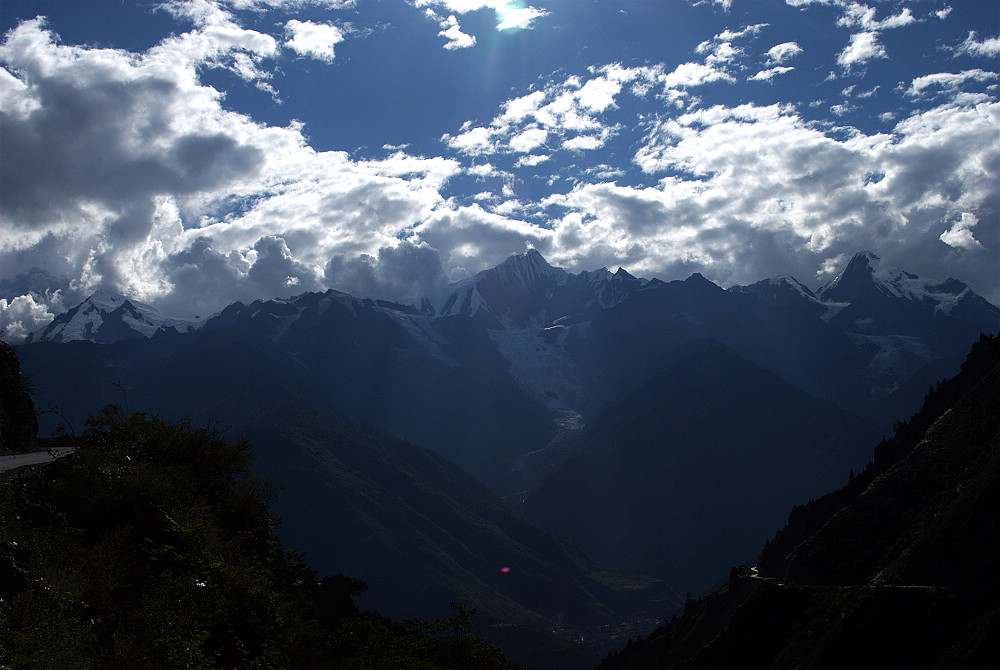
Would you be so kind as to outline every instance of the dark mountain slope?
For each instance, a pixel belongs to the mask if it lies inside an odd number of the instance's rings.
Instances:
[[[149,340],[131,340],[111,346],[82,342],[33,344],[19,348],[26,366],[32,365],[39,388],[56,390],[42,397],[63,399],[76,416],[103,402],[127,400],[130,407],[157,407],[166,418],[191,417],[197,426],[216,422],[253,438],[260,474],[286,484],[276,499],[276,509],[286,520],[280,531],[283,540],[306,551],[311,565],[322,573],[346,572],[373,585],[363,604],[395,617],[447,615],[450,602],[459,601],[477,607],[489,638],[502,640],[511,652],[542,667],[585,666],[594,657],[548,634],[552,628],[622,622],[640,611],[670,611],[678,598],[658,581],[608,572],[576,549],[522,521],[484,486],[440,456],[331,412],[315,403],[322,396],[300,362],[286,355],[269,339],[227,327],[191,335],[163,334]],[[121,380],[126,397],[113,385]]]
[[[340,575],[318,581],[297,552],[286,551],[274,533],[267,488],[252,476],[250,447],[246,442],[228,443],[215,433],[109,409],[93,418],[85,435],[77,435],[75,452],[54,463],[20,473],[0,485],[0,664],[5,668],[363,668],[472,668],[514,670],[499,651],[472,634],[468,611],[461,610],[447,620],[401,625],[356,609],[351,597],[365,588],[363,582]]]
[[[588,425],[570,457],[551,472],[528,498],[524,508],[528,519],[576,543],[604,562],[663,577],[679,588],[697,592],[709,586],[735,559],[752,556],[795,501],[814,496],[844,480],[851,468],[862,464],[864,455],[851,445],[869,444],[875,431],[862,420],[828,403],[816,400],[769,372],[745,360],[715,341],[701,341],[688,344],[672,355],[679,361],[602,410]]]
[[[992,668],[1000,654],[1000,563],[995,548],[1000,545],[1000,525],[996,517],[1000,496],[1000,338],[983,336],[971,351],[959,375],[930,393],[922,409],[908,422],[899,424],[895,437],[878,445],[872,465],[845,487],[793,511],[787,526],[765,547],[757,569],[732,569],[728,585],[703,600],[688,602],[684,615],[603,663],[601,668],[840,668],[845,667]]]
[[[922,279],[899,268],[886,265],[875,254],[866,251],[855,254],[841,274],[814,294],[791,277],[778,277],[747,286],[734,286],[729,291],[753,295],[770,304],[799,307],[812,313],[844,333],[865,360],[864,384],[871,400],[883,404],[873,416],[887,417],[888,422],[917,410],[928,384],[957,373],[959,364],[980,332],[995,334],[1000,328],[1000,310],[953,277],[939,283]],[[911,391],[914,385],[919,390],[915,398]]]
[[[537,250],[530,249],[522,254],[515,254],[496,267],[481,272],[452,286],[452,292],[439,310],[442,315],[471,317],[489,329],[537,327],[544,327],[563,317],[577,318],[594,314],[618,303],[648,282],[634,277],[622,268],[612,275],[606,268],[574,275],[550,266]]]
[[[845,335],[797,305],[783,306],[768,304],[752,295],[726,291],[697,274],[684,281],[651,282],[620,304],[597,314],[591,322],[578,327],[566,338],[566,348],[575,359],[594,392],[588,414],[671,363],[670,353],[688,340],[711,338],[723,343],[744,358],[775,373],[814,396],[852,408],[864,406],[866,401],[862,383],[864,360]]]
[[[481,327],[469,319],[455,318],[434,319],[404,307],[379,304],[330,291],[324,294],[304,294],[288,301],[258,301],[249,305],[233,305],[205,325],[206,333],[238,332],[260,349],[273,348],[289,367],[296,367],[315,404],[355,418],[441,453],[497,490],[506,490],[510,462],[519,454],[545,445],[552,431],[548,415],[517,386],[494,345]]]
[[[763,575],[809,583],[848,584],[864,581],[1000,588],[1000,562],[993,551],[1000,536],[1000,523],[993,512],[1000,508],[1000,449],[997,439],[1000,428],[1000,371],[993,362],[1000,359],[1000,339],[983,337],[970,354],[959,377],[948,381],[929,396],[922,410],[906,423],[898,424],[895,438],[876,447],[872,465],[851,485],[836,494],[793,512],[788,525],[762,554],[759,566]],[[934,571],[934,562],[947,566],[947,570]],[[968,380],[978,375],[982,377],[971,387]],[[816,515],[808,524],[804,519]]]
[[[517,455],[543,446],[553,433],[549,417],[511,378],[506,364],[483,329],[470,320],[457,317],[433,319],[404,308],[359,300],[334,292],[305,294],[289,301],[259,301],[246,305],[236,303],[208,321],[202,330],[185,334],[161,331],[150,339],[129,339],[102,346],[87,341],[43,342],[21,346],[18,354],[44,394],[39,406],[56,405],[78,421],[109,402],[123,401],[114,384],[122,382],[134,407],[155,407],[162,415],[174,417],[199,416],[237,425],[253,413],[251,408],[282,396],[278,389],[294,388],[316,406],[355,418],[443,454],[497,490],[509,489],[511,463]]]
[[[260,468],[285,484],[277,500],[277,511],[283,515],[282,538],[308,548],[309,563],[321,571],[335,569],[368,581],[373,586],[361,604],[406,618],[445,610],[455,600],[477,606],[487,639],[502,639],[513,658],[552,667],[543,657],[523,657],[525,648],[547,645],[550,653],[561,645],[539,633],[558,627],[571,629],[624,621],[636,613],[669,611],[680,603],[676,595],[656,580],[609,571],[572,546],[525,522],[483,486],[434,453],[343,420],[298,407],[278,404],[245,428],[258,447]]]

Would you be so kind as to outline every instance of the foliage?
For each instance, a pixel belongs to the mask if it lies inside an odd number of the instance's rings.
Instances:
[[[269,508],[271,487],[252,476],[252,448],[246,440],[226,441],[213,429],[197,429],[109,406],[90,419],[75,453],[38,470],[21,474],[0,489],[0,668],[216,668],[346,667],[351,668],[509,668],[501,652],[470,633],[472,611],[462,608],[450,619],[402,626],[356,609],[350,597],[366,588],[362,582],[339,575],[318,582],[300,554],[282,549]]]
[[[0,452],[21,452],[29,450],[38,430],[38,426],[33,403],[30,396],[28,381],[22,373],[18,359],[14,351],[7,343],[0,341]]]

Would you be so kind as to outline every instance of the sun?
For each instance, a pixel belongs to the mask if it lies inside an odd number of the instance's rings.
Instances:
[[[520,0],[507,0],[502,2],[498,2],[494,8],[497,16],[497,31],[517,31],[529,28],[536,19],[547,14],[544,10],[529,6]]]

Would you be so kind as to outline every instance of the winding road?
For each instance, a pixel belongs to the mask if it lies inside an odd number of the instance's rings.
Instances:
[[[73,452],[73,447],[56,447],[49,450],[4,456],[0,456],[0,474],[4,474],[24,467],[46,463]]]

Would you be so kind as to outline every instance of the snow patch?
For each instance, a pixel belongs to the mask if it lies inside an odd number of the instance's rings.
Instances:
[[[584,392],[575,361],[563,348],[560,342],[551,342],[542,337],[543,330],[535,328],[524,329],[494,330],[488,331],[491,338],[497,346],[500,353],[510,366],[511,375],[524,391],[544,407],[553,411],[572,410]]]

